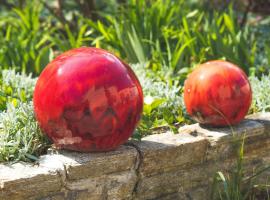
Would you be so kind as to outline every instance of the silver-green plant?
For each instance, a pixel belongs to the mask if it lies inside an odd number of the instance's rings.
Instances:
[[[15,70],[2,70],[1,74],[0,75],[0,112],[2,109],[2,111],[6,109],[8,103],[13,103],[14,107],[15,106],[20,102],[29,102],[32,98],[35,84],[37,79],[36,78],[32,78],[31,74],[29,75],[16,73]]]
[[[250,77],[249,78],[252,87],[253,95],[253,99],[252,104],[250,109],[250,113],[263,112],[270,111],[270,100],[269,96],[270,92],[270,74],[268,75],[262,75],[262,76],[259,80],[259,78],[254,76]]]
[[[34,116],[33,106],[31,101],[26,103],[19,103],[17,107],[12,104],[8,104],[7,109],[5,112],[0,113],[0,162],[15,161],[20,161],[18,160],[27,161],[33,161],[37,160],[38,156],[45,153],[48,147],[49,143],[45,136],[42,133]]]

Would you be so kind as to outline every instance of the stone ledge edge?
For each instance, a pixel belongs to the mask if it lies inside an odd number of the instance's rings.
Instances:
[[[117,151],[119,155],[126,154],[131,157],[129,165],[126,169],[108,171],[108,174],[112,174],[120,172],[124,172],[130,170],[135,170],[136,178],[136,182],[133,191],[134,195],[135,195],[138,183],[141,175],[140,170],[144,157],[144,150],[141,149],[140,145],[146,141],[154,141],[161,136],[169,133],[167,132],[162,133],[149,136],[143,139],[141,143],[130,141],[115,151],[108,153],[94,153],[84,154],[62,151],[65,153],[56,155],[55,154],[42,156],[39,161],[39,166],[34,166],[30,164],[18,163],[10,166],[8,165],[0,164],[0,195],[11,185],[20,179],[24,183],[31,184],[31,180],[39,176],[50,177],[61,183],[61,187],[64,188],[68,181],[72,181],[74,179],[69,180],[68,169],[71,165],[71,167],[85,166],[86,167],[97,159],[105,158],[104,161],[111,156],[117,155]],[[236,130],[240,130],[241,135],[244,133],[241,128],[245,128],[245,122],[253,122],[259,131],[255,134],[251,134],[250,137],[255,137],[269,133],[265,131],[270,129],[270,113],[259,113],[247,117],[242,124],[236,126]],[[205,135],[204,136],[205,130],[197,124],[185,126],[179,131],[186,129],[184,128],[189,127],[184,133],[175,134],[171,134],[175,140],[178,139],[178,144],[170,146],[170,142],[167,142],[169,148],[175,148],[183,145],[184,144],[192,143],[192,141],[187,142],[184,138],[181,144],[181,137],[187,137],[187,134],[190,135],[194,134],[194,130],[200,133],[194,138],[195,142],[201,140],[205,142],[206,141],[210,144],[214,143],[212,137]],[[82,156],[85,162],[74,162],[73,158],[78,155],[86,155],[86,157]],[[247,126],[246,132],[255,128],[251,126]],[[229,134],[222,134],[217,137],[228,137]],[[8,173],[13,174],[13,177],[9,179]],[[55,188],[52,192],[59,191],[59,188]],[[29,174],[24,172],[28,170],[32,172]],[[218,132],[219,129],[215,129],[214,133]],[[84,178],[92,177],[89,175]],[[5,174],[6,178],[2,178]],[[228,132],[225,128],[225,133]],[[206,130],[208,135],[209,130]],[[95,175],[99,176],[100,174]],[[164,141],[165,145],[166,141]]]

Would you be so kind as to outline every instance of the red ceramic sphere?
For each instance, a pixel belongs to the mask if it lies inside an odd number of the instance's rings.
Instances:
[[[92,151],[106,151],[115,149],[129,138],[133,132],[140,118],[143,106],[143,96],[142,89],[138,80],[134,73],[128,65],[112,54],[104,50],[95,48],[82,47],[68,51],[59,56],[47,65],[41,74],[37,82],[34,92],[34,111],[41,128],[48,137],[52,140],[56,147],[61,148],[87,152]]]
[[[248,111],[252,100],[252,91],[247,77],[241,69],[232,63],[225,61],[217,60],[215,61],[210,61],[200,65],[190,74],[185,82],[184,89],[184,100],[187,111],[191,117],[199,123],[215,126],[224,126],[237,124],[244,118]]]

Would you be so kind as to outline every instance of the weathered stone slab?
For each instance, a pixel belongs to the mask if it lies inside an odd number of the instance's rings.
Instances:
[[[49,194],[57,191],[61,189],[62,184],[61,183],[61,179],[60,174],[63,169],[62,167],[56,168],[48,168],[45,166],[34,166],[27,164],[17,163],[11,166],[3,165],[0,166],[0,200],[21,199],[35,199],[40,198]]]
[[[172,200],[176,199],[191,200],[200,200],[209,199],[213,178],[216,172],[231,173],[235,169],[237,158],[237,152],[241,139],[245,136],[243,171],[246,178],[270,166],[270,113],[264,113],[259,115],[249,117],[254,119],[245,120],[238,125],[231,128],[210,128],[202,127],[197,124],[183,127],[179,129],[179,135],[169,132],[148,136],[139,142],[132,141],[111,152],[103,153],[82,153],[66,151],[60,151],[51,155],[42,156],[36,165],[21,163],[10,165],[0,165],[0,200],[23,200],[27,199],[52,200],[92,200],[107,199],[114,200],[125,199],[147,200]],[[255,182],[261,184],[269,184],[270,178],[270,168],[261,173]]]
[[[90,194],[86,191],[88,190],[74,190],[70,191],[64,190],[64,191],[53,194],[48,196],[44,198],[38,199],[39,200],[99,200],[103,198],[102,195],[92,194]]]
[[[78,200],[100,200],[106,198],[106,196],[102,196],[102,194],[93,194],[89,192],[87,190],[85,191],[78,191],[75,198],[73,199]]]
[[[200,186],[196,188],[192,188],[187,192],[185,194],[185,200],[205,200],[210,199],[209,194],[209,192],[205,192],[209,190],[209,186],[207,185],[200,185]]]
[[[227,159],[233,156],[234,158],[236,155],[237,149],[241,143],[243,139],[248,140],[248,144],[250,145],[255,143],[255,141],[261,141],[256,139],[265,135],[264,132],[264,126],[263,124],[253,120],[243,120],[240,124],[230,127],[221,128],[205,127],[198,124],[187,126],[181,127],[178,132],[183,132],[188,134],[200,136],[206,139],[209,143],[207,150],[206,159],[207,161],[212,160],[217,160],[221,159],[222,160]],[[245,145],[245,149],[251,149],[251,146]]]
[[[167,194],[163,196],[157,198],[151,199],[154,200],[205,200],[209,199],[209,197],[207,193],[205,192],[207,189],[207,188],[203,186],[198,188],[193,188],[189,191],[180,191],[176,193],[171,194]]]
[[[267,151],[268,152],[270,152],[270,137],[268,135],[264,134],[264,135],[259,136],[255,138],[249,138],[245,139],[244,144],[244,150],[245,154],[252,156],[253,155],[257,155],[257,156]]]
[[[266,113],[258,113],[247,116],[248,119],[252,119],[257,121],[263,124],[265,128],[265,134],[270,135],[270,113],[268,112]]]
[[[254,120],[244,120],[239,124],[234,126],[221,128],[208,127],[200,125],[201,124],[195,124],[179,128],[179,133],[183,133],[183,132],[204,137],[208,139],[212,145],[214,145],[218,143],[226,143],[239,139],[243,138],[243,136],[245,136],[245,138],[251,137],[255,137],[264,134],[264,125]]]
[[[173,194],[168,194],[158,197],[157,197],[153,199],[150,200],[189,200],[187,196],[185,194],[179,193],[171,193]]]
[[[176,171],[172,171],[158,174],[148,177],[142,177],[137,186],[137,199],[153,199],[157,197],[165,196],[174,193],[180,193],[184,194],[188,192],[192,188],[204,185],[211,179],[213,175],[209,176],[208,170],[203,165],[198,167],[193,167],[184,169],[180,168]]]
[[[38,199],[47,196],[51,199],[58,199],[63,194],[58,192],[65,187],[66,182],[69,180],[83,180],[88,177],[95,177],[94,180],[99,177],[104,177],[96,181],[104,180],[102,181],[104,187],[105,183],[104,175],[119,172],[124,172],[129,170],[131,174],[134,174],[134,170],[137,159],[137,152],[135,148],[128,146],[121,146],[118,150],[102,153],[81,153],[65,151],[61,151],[56,154],[42,156],[39,161],[39,164],[34,166],[30,164],[18,163],[10,166],[4,165],[0,165],[0,199]],[[120,187],[119,190],[113,189],[110,191],[112,196],[117,196],[124,187]],[[110,177],[111,182],[118,181],[116,177]],[[65,198],[71,195],[70,192],[65,194]],[[81,196],[86,192],[81,192],[77,194]],[[71,194],[76,196],[77,192]],[[126,180],[130,180],[128,175]],[[96,186],[94,190],[99,189]],[[76,191],[80,188],[74,188]],[[54,192],[56,194],[50,197]]]
[[[137,160],[138,153],[134,147],[126,146],[122,146],[114,151],[99,153],[89,153],[67,152],[60,152],[66,157],[70,158],[70,161],[65,163],[66,168],[67,172],[67,178],[70,180],[83,179],[87,177],[94,177],[112,173],[124,171],[133,169]]]
[[[246,154],[244,160],[244,172],[247,178],[248,177],[256,175],[254,179],[253,180],[254,184],[265,185],[269,185],[270,181],[270,157],[269,150],[264,152],[259,150],[257,155],[253,154],[255,155]],[[270,187],[268,187],[269,188],[270,190]]]
[[[222,161],[217,162],[211,161],[212,162],[207,162],[201,165],[189,168],[184,169],[180,168],[177,170],[164,173],[156,174],[152,176],[148,177],[142,177],[137,186],[137,199],[143,200],[150,199],[160,198],[161,199],[172,199],[176,196],[179,196],[179,199],[186,199],[203,200],[208,199],[211,191],[212,186],[212,182],[216,172],[220,171],[225,174],[228,173],[232,173],[236,168],[237,162],[234,158]],[[262,168],[270,165],[270,155],[262,155],[262,158],[246,156],[243,162],[244,177],[248,177],[251,176],[257,172]],[[265,171],[257,177],[256,183],[264,184],[270,180],[270,169]]]
[[[38,200],[62,200],[66,198],[65,192],[58,192],[53,194],[52,194]]]
[[[131,199],[133,194],[133,191],[135,187],[137,180],[137,176],[135,170],[130,170],[132,171],[127,171],[108,175],[104,175],[96,177],[92,177],[85,179],[78,180],[66,183],[66,189],[70,190],[71,191],[84,191],[79,193],[78,193],[80,197],[76,198],[79,199],[92,199],[90,198],[97,199],[95,198],[104,199]]]
[[[203,162],[205,155],[207,147],[207,142],[204,138],[199,136],[195,137],[189,134],[174,134],[168,131],[167,133],[152,135],[146,137],[140,142],[133,142],[133,144],[137,146],[141,154],[142,160],[139,171],[141,176],[151,176],[151,175],[165,172],[177,167],[181,168],[185,165],[195,165]]]

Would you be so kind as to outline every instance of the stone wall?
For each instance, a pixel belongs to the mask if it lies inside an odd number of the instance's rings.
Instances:
[[[33,165],[22,163],[18,163],[10,165],[0,165],[0,200],[30,199],[51,200],[81,200],[85,199],[96,200],[102,199],[114,200],[129,199],[142,200],[151,199],[168,200],[183,199],[192,200],[209,199],[214,174],[218,171],[229,172],[236,166],[236,145],[245,136],[245,148],[244,171],[247,176],[251,176],[258,167],[270,166],[270,112],[251,116],[238,125],[231,128],[205,128],[197,124],[181,127],[178,134],[167,132],[146,137],[140,142],[130,141],[113,152],[99,153],[82,153],[63,151],[42,156],[37,164]],[[257,181],[262,184],[270,183],[270,172],[266,171],[259,176]]]

